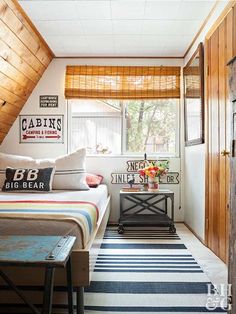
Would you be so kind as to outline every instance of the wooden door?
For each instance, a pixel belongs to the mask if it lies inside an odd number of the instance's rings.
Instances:
[[[227,262],[228,248],[228,228],[229,220],[228,216],[229,208],[229,166],[230,136],[230,125],[229,120],[230,116],[229,109],[228,74],[227,62],[232,58],[233,20],[232,9],[220,25],[206,42],[206,50],[205,59],[207,67],[206,85],[207,87],[206,94],[206,139],[207,137],[206,146],[207,155],[206,162],[206,243],[211,250],[224,261]]]
[[[235,194],[236,188],[236,128],[236,74],[235,76],[236,70],[236,50],[235,52],[235,56],[229,65],[230,73],[229,77],[230,87],[230,92],[232,101],[231,108],[231,152],[232,150],[231,157],[231,180],[230,184],[231,188],[230,199],[230,221],[229,232],[230,236],[229,255],[229,262],[228,283],[232,286],[231,293],[232,291],[231,308],[227,313],[236,313],[236,291],[235,287],[236,277],[236,245],[235,247],[236,239],[236,192]],[[235,47],[236,49],[236,42]]]

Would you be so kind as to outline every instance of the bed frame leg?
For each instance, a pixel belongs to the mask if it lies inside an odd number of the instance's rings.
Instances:
[[[76,314],[84,314],[84,287],[79,287],[77,288],[76,297],[76,310],[77,310]]]

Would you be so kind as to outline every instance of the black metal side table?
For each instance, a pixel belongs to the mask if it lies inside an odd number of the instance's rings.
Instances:
[[[51,314],[52,304],[54,271],[56,267],[65,267],[67,272],[68,302],[68,313],[73,314],[73,292],[72,281],[71,262],[70,255],[76,238],[73,236],[67,236],[63,237],[57,236],[0,236],[0,266],[6,266],[45,267],[44,297],[43,300],[42,314]],[[25,296],[7,275],[0,269],[0,275],[3,279],[31,309],[33,313],[40,314],[40,312]]]
[[[124,233],[124,226],[164,226],[169,227],[170,233],[175,233],[176,229],[174,223],[174,192],[170,190],[159,190],[156,192],[141,191],[137,192],[127,192],[120,190],[120,215],[119,224],[117,229],[118,233]],[[171,202],[170,216],[168,216],[168,198]],[[160,207],[162,201],[164,205],[163,208]]]

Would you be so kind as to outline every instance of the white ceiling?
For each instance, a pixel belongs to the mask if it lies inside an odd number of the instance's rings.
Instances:
[[[125,57],[132,56],[140,57],[145,56],[154,57],[159,56],[178,57],[182,57],[214,5],[216,0],[199,0],[195,1],[187,0],[97,0],[20,0],[19,2],[44,38],[56,56],[101,56]]]

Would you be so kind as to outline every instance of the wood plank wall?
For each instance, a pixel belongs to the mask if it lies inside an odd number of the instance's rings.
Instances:
[[[229,159],[228,155],[225,156],[221,153],[225,150],[226,152],[230,151],[230,106],[228,84],[228,72],[227,63],[236,53],[236,5],[234,5],[218,26],[207,38],[205,44],[206,86],[206,149],[207,153],[206,160],[206,243],[225,263],[228,259],[228,241],[229,211],[229,192],[230,182]]]
[[[16,0],[0,0],[0,145],[20,112],[25,103],[54,56],[52,52]]]

